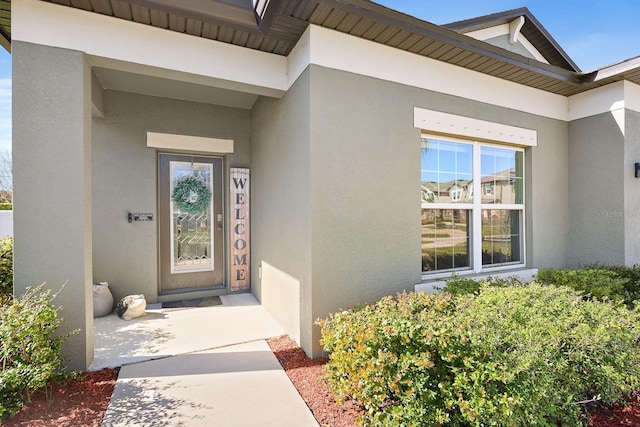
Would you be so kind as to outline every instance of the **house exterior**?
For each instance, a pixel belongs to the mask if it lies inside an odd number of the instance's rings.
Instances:
[[[640,58],[582,73],[526,8],[439,27],[365,0],[184,1],[146,0],[13,0],[10,34],[13,62],[13,116],[15,293],[45,281],[55,290],[64,284],[59,297],[67,329],[81,329],[64,347],[72,369],[87,368],[93,357],[92,283],[108,281],[116,299],[141,292],[152,302],[243,292],[251,292],[311,357],[322,355],[316,322],[330,313],[404,290],[429,290],[434,282],[451,275],[519,274],[530,277],[539,268],[576,266],[594,262],[631,265],[640,262],[640,183],[634,168],[640,160]]]

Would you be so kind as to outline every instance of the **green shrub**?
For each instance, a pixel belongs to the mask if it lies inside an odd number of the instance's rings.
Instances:
[[[341,312],[322,322],[322,343],[331,353],[326,372],[332,390],[343,399],[351,397],[365,408],[364,425],[409,426],[451,425],[456,426],[500,425],[505,426],[556,426],[558,421],[566,425],[579,425],[584,419],[582,401],[597,398],[605,402],[615,401],[640,384],[640,357],[636,343],[640,326],[639,314],[615,303],[584,300],[580,293],[564,287],[548,286],[535,283],[526,286],[482,287],[477,295],[469,294],[455,297],[449,293],[430,295],[416,293],[384,298],[375,304],[358,310]]]
[[[63,364],[60,354],[62,344],[67,337],[56,335],[56,331],[62,320],[58,316],[59,308],[52,305],[51,293],[41,285],[35,288],[29,288],[23,296],[11,300],[0,312],[0,340],[2,344],[0,356],[0,420],[5,419],[15,413],[25,399],[29,399],[30,391],[44,387],[49,380],[60,374]]]
[[[523,286],[524,284],[521,280],[516,277],[500,278],[496,278],[490,277],[483,280],[478,280],[471,278],[466,278],[453,274],[450,278],[446,280],[446,285],[442,290],[455,296],[469,294],[479,294],[482,287],[485,286],[497,287],[514,286]]]
[[[13,238],[7,238],[5,239],[0,239],[0,305],[3,297],[10,297],[13,293]]]
[[[581,292],[589,298],[593,298],[599,300],[606,299],[618,302],[624,302],[628,305],[632,304],[632,299],[628,297],[625,286],[628,284],[629,280],[620,276],[617,272],[599,268],[592,268],[588,269],[567,270],[547,269],[539,270],[536,280],[543,283],[559,286],[566,286]]]
[[[12,210],[12,203],[0,203],[0,210]]]
[[[640,266],[634,265],[633,267],[623,266],[594,265],[587,268],[606,270],[613,272],[621,279],[628,279],[624,286],[625,290],[625,297],[628,305],[631,303],[640,299]]]
[[[450,318],[454,306],[450,295],[435,296],[419,293],[400,295],[396,298],[385,297],[374,305],[335,314],[328,320],[322,321],[322,345],[331,353],[329,362],[326,366],[328,378],[333,391],[341,399],[352,397],[366,409],[365,421],[371,424],[379,423],[391,425],[400,416],[405,416],[407,424],[414,419],[425,425],[434,425],[447,419],[446,411],[439,403],[438,379],[443,376],[441,367],[442,361],[436,349],[447,347],[445,328],[438,319]],[[414,397],[416,388],[423,390]]]

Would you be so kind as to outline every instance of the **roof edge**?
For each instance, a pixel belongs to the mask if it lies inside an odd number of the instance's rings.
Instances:
[[[564,50],[560,45],[527,7],[524,7],[491,14],[441,25],[444,27],[456,31],[463,29],[470,31],[475,29],[486,28],[488,24],[502,20],[507,21],[523,16],[534,26],[536,30],[542,34],[549,43],[569,66],[576,72],[582,72],[579,67]]]
[[[594,83],[605,79],[622,75],[630,71],[640,69],[640,55],[608,66],[606,66],[587,73],[582,73],[582,79],[583,83]]]
[[[11,53],[11,38],[4,30],[4,28],[0,27],[0,46],[2,46],[7,52]]]
[[[322,3],[349,11],[396,26],[421,35],[426,36],[462,49],[469,50],[485,56],[554,78],[560,81],[577,85],[582,83],[578,72],[547,64],[492,45],[457,32],[448,28],[426,21],[367,0],[322,0]]]

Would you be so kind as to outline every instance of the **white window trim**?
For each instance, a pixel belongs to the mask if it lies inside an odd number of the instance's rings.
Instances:
[[[437,111],[414,107],[414,127],[419,128],[424,131],[436,134],[450,135],[474,140],[487,141],[493,141],[502,144],[508,144],[521,147],[528,146],[537,146],[537,131],[529,129],[461,116]]]
[[[230,154],[234,153],[234,140],[184,135],[169,134],[163,133],[147,132],[147,147],[161,149],[172,149],[184,151],[188,151],[221,154]]]
[[[477,274],[469,270],[455,274],[458,276],[467,277],[476,280],[482,280],[490,278],[505,278],[514,277],[514,276],[527,283],[533,281],[538,273],[538,269],[534,269],[520,268],[521,269],[498,270],[494,270],[480,274]],[[451,273],[447,274],[440,274],[436,276],[429,276],[429,280],[414,285],[415,292],[436,293],[446,286],[446,281],[451,278]]]
[[[526,250],[526,211],[525,207],[526,193],[526,181],[523,187],[522,204],[481,204],[481,197],[473,199],[472,203],[421,203],[421,209],[452,209],[471,210],[472,214],[471,233],[472,257],[472,265],[466,269],[456,269],[437,272],[422,272],[422,281],[450,277],[452,273],[459,275],[473,275],[523,269],[527,265]],[[521,261],[493,266],[482,266],[482,211],[487,209],[512,210],[521,211]],[[505,144],[483,142],[475,140],[444,136],[423,131],[420,139],[435,139],[473,145],[473,189],[474,193],[482,194],[481,190],[482,186],[481,179],[476,179],[476,171],[481,171],[481,147],[490,147],[505,148]],[[507,145],[509,149],[525,153],[525,148]],[[523,158],[523,177],[526,176],[526,163]]]

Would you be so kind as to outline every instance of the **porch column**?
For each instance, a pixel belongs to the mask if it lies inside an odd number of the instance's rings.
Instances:
[[[47,287],[56,291],[65,286],[53,303],[63,307],[61,315],[64,319],[61,333],[79,328],[79,333],[69,339],[62,350],[68,369],[87,369],[93,358],[92,241],[91,196],[91,79],[90,68],[82,52],[14,41],[12,45],[13,69],[13,169],[14,191],[14,291],[17,296],[23,294],[27,287],[47,282]]]

